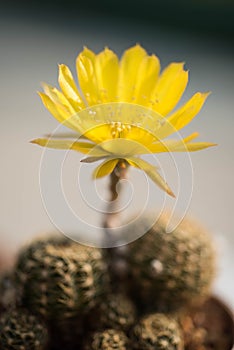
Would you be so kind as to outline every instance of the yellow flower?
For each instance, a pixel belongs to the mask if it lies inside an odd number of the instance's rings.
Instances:
[[[215,145],[207,142],[190,142],[199,135],[194,133],[183,139],[176,140],[164,139],[183,128],[195,117],[202,107],[209,93],[195,93],[182,107],[171,113],[179,101],[188,83],[188,72],[183,69],[184,63],[172,63],[160,73],[160,61],[155,55],[149,55],[141,46],[137,45],[125,51],[120,61],[114,52],[106,48],[97,55],[90,50],[86,48],[77,57],[76,66],[80,90],[78,89],[71,72],[65,64],[59,65],[59,75],[58,79],[61,91],[44,83],[44,92],[39,94],[45,106],[59,122],[76,132],[76,140],[74,134],[59,138],[42,138],[31,141],[45,147],[60,149],[70,149],[81,152],[87,155],[83,162],[103,161],[95,170],[93,175],[95,179],[110,174],[118,164],[123,163],[143,170],[158,185],[169,194],[174,195],[165,181],[158,172],[156,167],[139,157],[143,154],[169,152],[196,151]]]

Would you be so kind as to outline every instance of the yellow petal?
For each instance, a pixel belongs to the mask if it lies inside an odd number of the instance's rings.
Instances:
[[[148,148],[152,153],[171,152],[175,152],[179,149],[184,151],[188,151],[187,147],[186,149],[188,142],[189,142],[198,137],[200,135],[196,132],[192,134],[181,140],[160,140],[159,142],[149,145]]]
[[[186,103],[178,110],[171,115],[168,119],[169,123],[170,123],[174,126],[176,130],[179,130],[191,122],[192,119],[198,114],[204,103],[207,97],[209,96],[210,92],[204,93],[197,92],[187,103]]]
[[[63,132],[59,133],[55,132],[57,133],[52,133],[44,134],[44,137],[48,138],[59,139],[78,139],[83,138],[78,132],[74,133],[75,132]]]
[[[62,92],[61,92],[57,89],[56,88],[45,83],[42,84],[45,94],[50,97],[50,98],[54,103],[59,105],[61,106],[65,106],[70,113],[71,114],[77,113],[75,112],[78,111],[74,109],[72,105]]]
[[[147,148],[142,144],[139,142],[122,138],[117,138],[115,139],[109,140],[104,142],[100,144],[100,147],[111,155],[115,155],[115,157],[120,158],[124,158],[142,154],[146,154],[150,153]]]
[[[114,155],[112,155],[106,150],[102,148],[102,143],[99,147],[99,145],[94,145],[96,146],[92,148],[88,154],[88,157],[82,160],[82,161],[86,162],[86,159],[91,158],[92,158],[99,157],[97,158],[103,157],[101,158],[105,157],[109,157],[111,156],[113,158],[117,158],[112,156]]]
[[[69,140],[63,139],[65,140],[52,139],[40,138],[38,139],[32,140],[31,143],[37,144],[43,147],[65,150],[69,149],[77,151],[86,154],[90,152],[95,145],[90,143],[82,142],[78,142],[73,140]]]
[[[75,119],[71,114],[68,108],[64,105],[62,105],[51,100],[51,98],[44,93],[40,92],[38,93],[41,98],[44,105],[49,111],[60,123],[73,130],[77,132],[79,132],[79,128],[78,123]]]
[[[98,166],[94,171],[92,176],[93,178],[94,179],[103,177],[112,173],[116,166],[119,161],[118,159],[113,159],[105,161]]]
[[[84,48],[83,52],[80,53],[77,58],[76,63],[77,73],[79,81],[80,86],[83,93],[87,102],[88,102],[88,105],[92,105],[103,102],[101,100],[101,99],[98,87],[98,83],[97,81],[95,63],[96,57],[94,53],[90,50],[86,48]]]
[[[214,143],[204,142],[199,142],[195,143],[187,143],[186,146],[187,151],[192,152],[201,150],[207,148],[215,146],[216,146],[218,145]],[[176,152],[180,152],[181,150],[183,153],[183,149],[177,149]]]
[[[139,45],[137,45],[125,51],[120,63],[119,79],[118,90],[118,100],[121,102],[130,102],[134,101],[135,97],[136,89],[136,79],[137,73],[142,62],[144,58],[147,55],[145,50]]]
[[[79,93],[76,85],[73,78],[72,74],[70,70],[66,65],[62,64],[60,65],[59,66],[59,78],[58,78],[60,86],[64,94],[76,110],[80,110],[86,107]]]
[[[165,123],[164,124],[157,132],[158,136],[160,139],[164,138],[181,129],[191,122],[194,117],[198,114],[204,103],[206,99],[210,93],[201,93],[199,92],[194,95],[193,95],[191,99],[180,108],[172,114],[169,118],[165,119]]]
[[[117,56],[110,50],[106,48],[106,49],[97,55],[95,61],[95,65],[97,81],[99,91],[102,102],[112,102],[116,101],[117,93],[117,87],[119,67],[118,60]]]
[[[153,142],[154,142],[158,139],[155,136],[146,130],[144,128],[132,125],[130,129],[128,134],[126,136],[127,139],[138,142],[140,144],[146,147]]]
[[[165,123],[166,119],[154,111],[146,107],[131,103],[118,102],[99,104],[85,109],[77,113],[80,123],[80,127],[82,127],[82,133],[87,135],[85,136],[98,143],[115,137],[119,137],[136,140],[146,145],[155,141],[158,139],[157,134],[158,130],[162,127],[162,123]],[[114,127],[118,124],[126,127],[125,131],[119,133]],[[126,132],[130,125],[131,127],[128,133]],[[98,127],[98,130],[93,128]],[[116,135],[113,134],[116,130]]]
[[[171,152],[191,152],[196,151],[207,148],[213,146],[217,145],[216,144],[207,142],[203,142],[191,143],[192,140],[199,136],[196,132],[181,140],[162,140],[162,141],[155,144],[149,146],[148,148],[152,153]]]
[[[185,141],[183,142],[187,143],[193,140],[199,136],[199,133],[197,132],[195,132],[191,134],[182,140]]]
[[[91,163],[101,160],[108,158],[108,156],[94,156],[92,157],[87,157],[80,160],[80,162],[85,163]]]
[[[148,147],[149,144],[151,144],[157,140],[154,135],[140,127],[133,125],[124,124],[120,126],[120,129],[124,127],[124,131],[119,131],[112,127],[112,124],[105,124],[101,125],[94,127],[83,133],[84,137],[98,144],[110,140],[115,141],[108,146],[114,151],[114,149],[118,150],[118,148],[122,149],[121,144],[122,140],[130,141],[134,141],[143,146]]]
[[[153,87],[154,87],[157,81],[159,72],[160,70],[160,62],[158,58],[154,55],[150,56],[148,56],[144,57],[141,63],[137,72],[136,73],[137,77],[136,79],[135,98],[134,103],[135,103],[143,105],[148,106]]]
[[[159,78],[154,90],[153,91],[151,97],[151,107],[156,111],[161,114],[165,116],[174,108],[180,99],[187,85],[188,79],[188,72],[183,69],[183,63],[172,63],[164,70]]]
[[[129,164],[142,170],[150,177],[152,181],[156,184],[163,190],[173,197],[175,197],[174,193],[172,191],[168,185],[162,177],[158,172],[156,167],[147,162],[140,158],[134,157],[130,157],[132,158],[126,158],[126,160]]]
[[[98,144],[107,140],[113,139],[112,138],[111,129],[110,124],[105,124],[103,125],[98,125],[95,127],[91,128],[88,130],[84,132],[84,137]]]

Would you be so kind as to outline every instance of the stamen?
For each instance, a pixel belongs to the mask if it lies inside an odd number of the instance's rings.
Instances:
[[[127,125],[123,124],[122,123],[118,121],[119,122],[111,122],[110,125],[111,130],[111,134],[113,138],[121,137],[125,137],[127,133],[131,130],[131,125]]]

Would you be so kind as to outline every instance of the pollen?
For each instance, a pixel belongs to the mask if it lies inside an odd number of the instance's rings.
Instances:
[[[127,124],[124,124],[118,121],[119,122],[111,122],[110,125],[111,130],[111,134],[113,138],[125,138],[127,133],[131,130],[131,125]]]

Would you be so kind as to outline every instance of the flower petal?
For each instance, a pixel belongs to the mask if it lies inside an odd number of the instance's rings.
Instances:
[[[78,56],[76,62],[77,73],[79,81],[80,86],[83,93],[87,102],[89,106],[94,105],[102,102],[101,99],[98,87],[98,85],[95,68],[95,63],[96,57],[94,53],[90,50],[88,48],[84,48],[84,49]]]
[[[98,87],[100,95],[102,102],[115,102],[117,95],[117,87],[119,68],[118,58],[112,51],[105,47],[105,50],[100,53],[96,56],[95,63],[96,74]]]
[[[195,132],[189,135],[182,140],[186,143],[187,143],[193,140],[198,137],[199,137],[199,133],[197,132]]]
[[[60,123],[69,128],[77,132],[80,130],[77,121],[72,118],[71,114],[68,108],[64,105],[62,105],[58,103],[56,103],[47,95],[44,93],[40,92],[38,93],[44,105],[49,111]]]
[[[199,142],[195,143],[187,143],[186,146],[186,150],[190,152],[198,151],[204,149],[215,146],[217,146],[218,145],[214,143],[204,142]],[[180,150],[179,146],[176,151],[173,152],[182,152],[184,151],[182,147]]]
[[[138,72],[136,72],[137,76],[136,81],[135,95],[135,99],[134,101],[135,103],[143,105],[148,106],[153,87],[154,87],[157,81],[159,72],[160,70],[160,62],[158,58],[154,55],[150,56],[147,56],[143,58],[139,67]]]
[[[150,177],[153,182],[157,184],[160,188],[169,194],[170,196],[175,197],[174,193],[172,191],[168,185],[159,173],[158,174],[157,168],[144,160],[140,158],[134,157],[130,157],[132,158],[126,158],[126,161],[131,165],[142,170]]]
[[[157,133],[160,128],[166,123],[166,118],[165,118],[151,109],[145,107],[137,104],[122,102],[112,102],[108,103],[98,104],[85,109],[77,113],[76,115],[80,130],[82,129],[82,134],[87,133],[86,137],[98,143],[108,139],[111,139],[115,137],[119,137],[131,139],[141,142],[143,145],[158,140]],[[126,127],[123,133],[116,132],[116,135],[113,134],[117,125]],[[96,127],[100,128],[100,135],[93,133],[93,128]],[[147,140],[146,137],[146,132],[148,132]],[[127,129],[129,133],[126,133]],[[105,127],[101,126],[105,125]]]
[[[199,93],[194,94],[190,100],[166,119],[164,124],[157,132],[160,139],[164,138],[181,129],[191,122],[194,117],[198,114],[202,107],[206,99],[210,93],[203,93],[197,92]]]
[[[56,88],[45,83],[42,84],[45,94],[50,97],[50,98],[55,104],[59,104],[61,106],[65,106],[71,114],[77,113],[75,112],[78,111],[74,109],[72,105],[62,92],[61,92],[57,89]]]
[[[197,92],[187,103],[186,103],[178,110],[171,115],[168,119],[168,121],[177,129],[175,130],[179,130],[191,122],[191,121],[198,113],[202,107],[207,97],[209,96],[210,92],[204,93]]]
[[[57,133],[51,133],[45,134],[43,135],[47,138],[58,139],[77,139],[75,140],[82,138],[84,137],[82,136],[77,132],[76,133],[72,132],[63,132],[59,133],[55,132]]]
[[[151,97],[151,107],[156,111],[161,114],[165,116],[174,108],[180,99],[187,85],[188,79],[188,72],[183,69],[183,63],[171,63],[162,73],[159,78],[154,90],[153,91]]]
[[[115,138],[117,139],[108,140],[100,144],[100,147],[111,155],[113,156],[113,155],[118,158],[124,158],[142,154],[146,154],[151,153],[145,146],[138,141],[138,142],[135,141],[130,139],[122,138]]]
[[[96,168],[95,169],[92,175],[93,179],[99,178],[103,177],[112,173],[116,166],[119,161],[119,159],[111,159],[106,161],[105,161],[102,163]]]
[[[124,127],[123,131],[119,131],[114,128],[111,123],[107,124],[101,124],[86,131],[83,135],[86,138],[98,144],[107,141],[114,141],[113,146],[117,150],[120,146],[124,139],[127,142],[133,141],[137,142],[141,146],[149,147],[147,146],[158,140],[154,135],[150,133],[146,130],[140,127],[134,125],[122,124],[120,127],[120,129]],[[111,143],[110,147],[113,147]],[[114,148],[112,148],[113,152]]]
[[[124,55],[122,57],[120,64],[119,78],[118,91],[118,100],[121,102],[131,102],[135,99],[136,87],[136,79],[137,73],[139,69],[144,58],[147,55],[145,50],[139,45],[137,45],[125,51]]]
[[[94,156],[92,157],[87,157],[80,160],[80,162],[85,163],[93,163],[97,161],[109,158],[108,156]]]
[[[98,125],[89,129],[83,133],[84,137],[98,144],[104,142],[104,141],[112,139],[111,129],[110,124],[105,124],[101,125]]]
[[[90,152],[95,146],[95,145],[90,143],[84,142],[76,142],[78,141],[63,139],[65,140],[52,139],[40,138],[38,139],[32,140],[31,143],[37,144],[43,147],[65,150],[69,149],[77,151],[86,154]]]
[[[190,140],[191,141],[197,137],[198,137],[198,133],[194,133],[181,140],[163,140],[157,143],[151,145],[147,148],[153,153],[170,152],[189,152],[196,151],[210,147],[215,145],[214,143],[204,142],[190,143]]]
[[[60,65],[59,66],[59,76],[58,78],[60,86],[64,94],[76,111],[85,108],[85,105],[79,93],[76,85],[73,78],[72,74],[70,70],[66,65],[62,64]]]
[[[152,153],[171,152],[175,152],[177,148],[184,149],[182,150],[187,151],[186,144],[199,136],[200,135],[196,132],[194,132],[194,133],[190,135],[183,139],[177,140],[171,140],[173,139],[167,140],[161,140],[156,143],[149,145],[148,148]]]
[[[108,157],[115,158],[117,158],[112,156],[114,155],[111,155],[108,151],[104,149],[100,146],[98,145],[94,145],[96,146],[92,148],[88,154],[88,157],[82,160],[84,163],[89,158],[93,158],[98,157],[98,158],[102,157],[103,158]],[[90,162],[89,160],[88,162]]]

